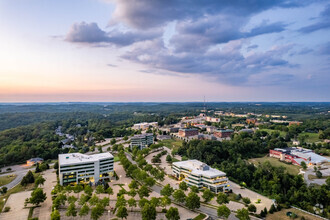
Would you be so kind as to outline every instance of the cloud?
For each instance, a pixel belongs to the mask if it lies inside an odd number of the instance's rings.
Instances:
[[[65,38],[66,41],[74,43],[97,44],[103,43],[111,45],[126,46],[136,42],[141,41],[152,39],[161,36],[160,30],[156,30],[144,32],[136,32],[132,31],[122,32],[116,29],[109,31],[111,32],[106,32],[100,29],[96,23],[88,23],[83,22],[79,23],[76,23],[72,25],[70,29]]]
[[[330,42],[328,42],[320,46],[319,50],[319,54],[324,55],[330,55]]]
[[[113,0],[116,6],[112,22],[124,22],[131,27],[143,29],[150,28],[168,23],[175,20],[186,20],[200,18],[208,15],[229,14],[235,16],[247,17],[253,14],[275,7],[296,7],[308,4],[311,1],[304,1],[304,2],[297,0],[292,1],[282,0],[248,0],[244,1],[238,0],[221,0],[223,1],[213,0],[196,1],[194,0],[171,0],[163,1],[141,0]]]
[[[151,69],[168,71],[173,73],[182,74],[202,74],[212,76],[222,81],[232,84],[244,83],[250,75],[282,67],[293,68],[296,66],[283,59],[283,55],[287,54],[291,49],[293,45],[276,46],[265,52],[251,53],[245,56],[241,53],[241,49],[244,43],[242,40],[231,41],[225,44],[220,48],[214,48],[203,53],[186,53],[174,52],[164,46],[163,42],[160,40],[154,40],[138,43],[133,45],[131,50],[126,53],[121,58],[149,66]]]
[[[330,27],[330,4],[328,4],[324,10],[324,11],[321,12],[318,18],[319,21],[313,24],[300,28],[298,31],[302,33],[311,33],[320,30],[325,29],[329,29]]]

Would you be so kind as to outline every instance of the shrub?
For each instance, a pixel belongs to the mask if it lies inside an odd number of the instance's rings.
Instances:
[[[10,207],[8,206],[4,208],[4,212],[9,212],[10,211]]]

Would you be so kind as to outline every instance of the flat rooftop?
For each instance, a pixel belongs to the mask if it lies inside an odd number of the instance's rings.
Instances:
[[[226,176],[226,173],[223,172],[219,170],[212,168],[206,164],[200,161],[196,160],[188,160],[186,161],[174,162],[173,165],[183,168],[191,170],[191,173],[195,175],[201,176],[206,176],[210,178],[212,178],[220,176]]]
[[[108,152],[104,153],[103,153],[91,155],[86,155],[79,153],[78,153],[58,154],[59,160],[59,165],[69,165],[85,163],[98,161],[103,159],[114,158],[113,155]]]

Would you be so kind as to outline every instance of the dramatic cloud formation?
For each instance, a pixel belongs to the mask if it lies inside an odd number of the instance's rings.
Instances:
[[[330,29],[330,4],[328,5],[327,5],[324,11],[320,13],[320,16],[316,19],[319,20],[319,21],[311,25],[303,27],[299,31],[303,33],[309,33],[317,31],[323,29]]]
[[[73,24],[66,37],[67,41],[74,43],[81,43],[93,45],[113,45],[127,48],[119,56],[124,59],[144,65],[146,69],[142,72],[155,73],[174,74],[182,75],[187,74],[194,75],[198,74],[208,76],[225,83],[234,84],[247,84],[253,81],[257,82],[264,80],[260,77],[263,73],[268,81],[272,81],[276,84],[292,80],[295,76],[289,72],[299,69],[300,65],[288,59],[290,57],[311,53],[313,50],[306,47],[297,49],[294,43],[285,42],[281,36],[282,43],[274,43],[270,46],[264,47],[250,41],[258,37],[286,32],[290,22],[284,19],[273,21],[269,19],[264,19],[258,22],[251,23],[251,18],[256,15],[274,9],[280,9],[304,7],[314,1],[258,0],[245,1],[235,0],[207,0],[203,1],[183,0],[154,1],[148,0],[112,0],[115,4],[115,10],[107,28],[112,29],[108,31],[101,30],[96,23],[79,23]],[[320,15],[317,23],[301,28],[299,33],[308,33],[330,27],[329,17],[330,5]],[[171,23],[174,27],[173,31],[168,31],[168,27]],[[326,46],[320,53],[327,53]],[[252,80],[254,75],[258,75],[257,80]]]
[[[104,43],[116,45],[121,46],[126,46],[131,44],[135,42],[152,39],[161,35],[160,31],[136,32],[129,31],[125,32],[121,32],[117,30],[113,30],[107,33],[99,28],[96,23],[89,23],[82,22],[73,24],[70,30],[67,34],[65,39],[70,42],[77,43],[82,43],[93,44]]]

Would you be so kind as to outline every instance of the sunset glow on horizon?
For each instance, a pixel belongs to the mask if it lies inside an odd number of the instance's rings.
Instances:
[[[184,1],[173,1],[169,2],[141,0],[89,0],[49,1],[2,0],[0,4],[0,102],[134,102],[147,101],[158,102],[177,101],[201,101],[205,95],[209,101],[330,101],[330,70],[330,4],[325,1],[294,1],[290,4],[285,1],[254,1],[254,5],[237,1],[207,1],[202,4],[195,0],[189,4]]]

